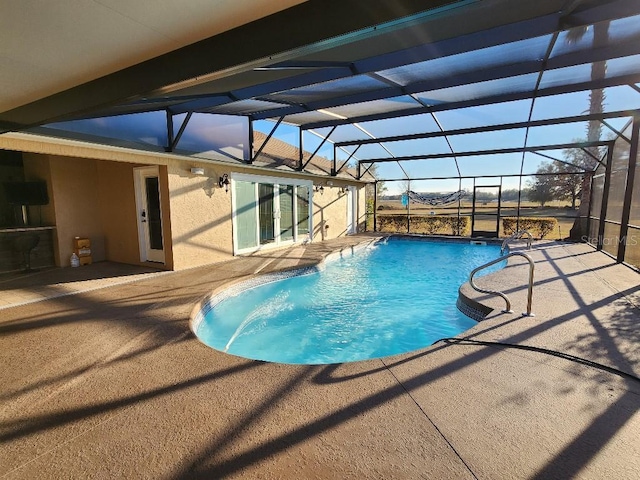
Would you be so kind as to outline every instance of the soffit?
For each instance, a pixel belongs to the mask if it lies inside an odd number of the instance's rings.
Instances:
[[[184,2],[164,0],[96,0],[92,1],[64,0],[48,1],[22,0],[18,2],[2,2],[0,12],[0,111],[6,111],[104,76],[264,17],[303,2],[305,0],[191,0]]]

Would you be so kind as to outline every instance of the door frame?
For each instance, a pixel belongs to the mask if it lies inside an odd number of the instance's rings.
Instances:
[[[156,164],[155,166],[134,167],[134,185],[136,209],[136,218],[138,234],[138,240],[140,259],[141,262],[151,262],[164,264],[166,260],[166,242],[164,236],[164,220],[162,208],[162,190],[160,186],[160,179],[159,168]],[[145,179],[149,177],[158,177],[158,187],[160,215],[161,222],[162,250],[153,249],[149,248],[148,240],[149,231],[147,221],[143,220],[142,211],[147,212]]]
[[[358,198],[357,189],[353,186],[348,186],[346,190],[347,196],[347,234],[357,234],[358,218]]]
[[[502,185],[500,184],[498,185],[474,185],[473,190],[472,210],[471,219],[471,236],[475,238],[477,233],[489,234],[494,232],[490,231],[480,230],[476,231],[475,227],[476,207],[477,198],[476,193],[477,189],[490,188],[498,188],[497,203],[497,214],[479,214],[477,215],[496,216],[496,222],[495,237],[491,238],[499,238],[499,234],[501,213],[501,195]]]
[[[291,178],[283,178],[237,173],[231,173],[232,212],[232,230],[234,255],[243,254],[270,248],[275,248],[307,241],[312,241],[313,233],[313,182],[308,180],[299,180]],[[298,211],[297,206],[296,188],[294,188],[293,206],[294,210],[293,235],[290,240],[281,240],[280,223],[281,216],[280,203],[280,185],[291,185],[295,187],[307,187],[309,192],[309,234],[299,234],[297,228]],[[255,200],[256,242],[257,246],[243,249],[238,249],[237,226],[236,221],[237,207],[235,193],[235,184],[238,181],[254,183],[256,194]],[[275,238],[273,242],[260,244],[259,219],[259,205],[258,184],[272,184],[274,188],[274,230]]]

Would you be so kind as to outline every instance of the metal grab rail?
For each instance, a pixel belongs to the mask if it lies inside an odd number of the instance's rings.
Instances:
[[[527,249],[530,250],[532,245],[533,237],[528,230],[521,230],[516,232],[504,240],[501,247],[501,255],[504,254],[505,249],[508,244],[511,240],[515,240],[521,238],[525,233],[528,237],[527,242]]]
[[[511,303],[508,297],[502,292],[483,289],[479,287],[474,283],[473,278],[477,272],[502,261],[512,256],[520,256],[525,258],[529,263],[529,280],[528,291],[527,312],[522,315],[529,316],[536,316],[531,313],[535,265],[530,256],[522,252],[511,252],[506,255],[500,257],[494,260],[476,268],[470,273],[469,281],[470,286],[475,290],[482,293],[497,295],[503,298],[506,303],[506,310],[503,310],[504,313],[514,313],[511,309]]]

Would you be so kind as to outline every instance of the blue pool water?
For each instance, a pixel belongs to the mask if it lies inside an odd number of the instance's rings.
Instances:
[[[201,341],[216,349],[247,358],[293,364],[326,364],[377,358],[423,348],[440,339],[455,335],[472,327],[476,322],[457,311],[456,304],[458,287],[466,281],[471,270],[499,256],[499,246],[391,238],[387,243],[364,249],[349,257],[330,262],[319,272],[289,278],[255,287],[215,304],[205,315],[196,332]]]

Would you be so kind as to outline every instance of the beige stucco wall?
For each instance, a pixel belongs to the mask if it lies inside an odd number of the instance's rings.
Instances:
[[[91,160],[57,156],[49,156],[52,190],[55,208],[55,216],[57,244],[57,255],[56,264],[60,266],[68,266],[73,249],[73,240],[75,236],[90,238],[93,261],[105,261],[104,240],[103,231],[100,218],[100,206],[98,192],[98,175],[96,161]]]
[[[347,212],[348,208],[353,208],[348,200],[348,196],[345,192],[340,192],[340,185],[336,185],[331,187],[325,186],[322,192],[314,192],[313,199],[313,221],[314,241],[319,241],[331,239],[347,235]],[[358,212],[355,212],[354,221],[357,220],[363,208],[358,205]],[[361,204],[360,199],[358,196],[358,203]],[[359,195],[356,191],[354,194]]]
[[[195,165],[187,162],[170,162],[167,167],[168,173],[169,202],[170,206],[171,237],[173,244],[173,267],[177,270],[220,261],[232,258],[233,252],[231,210],[231,191],[227,192],[218,187],[218,178],[225,173],[230,174],[230,171],[204,164],[200,165],[205,171],[205,175],[194,175],[190,173],[190,168]]]

